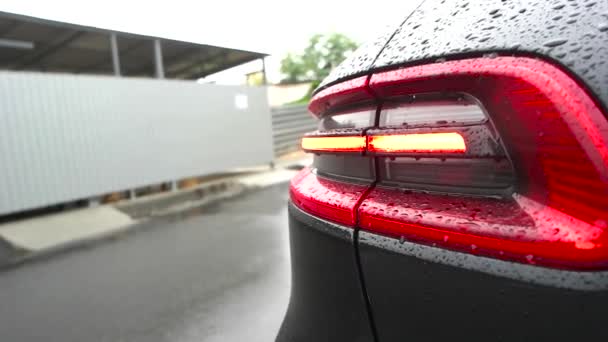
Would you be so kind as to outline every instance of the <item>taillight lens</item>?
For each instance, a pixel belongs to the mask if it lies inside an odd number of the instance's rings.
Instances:
[[[356,222],[356,209],[360,200],[368,187],[363,185],[356,185],[320,177],[308,169],[304,169],[295,177],[291,181],[290,193],[292,202],[302,209],[325,219],[349,226],[354,226]]]
[[[535,58],[497,57],[452,61],[411,67],[379,73],[365,80],[357,79],[351,92],[347,82],[337,89],[328,88],[312,101],[310,109],[320,115],[332,112],[332,103],[342,108],[349,108],[349,99],[363,103],[373,96],[379,107],[375,126],[361,132],[367,139],[359,157],[377,161],[376,188],[363,197],[354,220],[363,229],[391,236],[499,258],[563,268],[582,269],[608,268],[608,124],[604,115],[581,86],[557,67]]]
[[[540,264],[566,268],[604,268],[608,257],[606,250],[606,235],[603,228],[581,221],[552,208],[533,201],[524,196],[515,195],[517,199],[505,199],[465,197],[376,188],[368,195],[359,208],[360,226],[364,229],[390,236],[449,248],[471,253],[535,264]]]
[[[314,152],[328,151],[333,152],[361,152],[365,150],[366,144],[366,138],[361,136],[328,136],[324,137],[303,137],[301,145],[303,150]]]
[[[368,76],[362,76],[357,78],[338,84],[317,93],[311,100],[309,105],[309,109],[313,114],[320,115],[325,113],[330,109],[334,110],[343,106],[350,106],[359,102],[365,102],[373,99],[373,95],[369,91],[368,83],[369,79]]]
[[[368,137],[368,149],[370,152],[401,153],[464,153],[466,150],[466,145],[463,138],[459,133],[453,132],[446,132],[442,133],[421,133],[390,135],[374,135]]]
[[[409,98],[407,102],[401,101],[395,101],[387,102],[383,104],[379,119],[381,127],[395,127],[429,125],[479,124],[488,120],[481,107],[470,98],[462,94],[456,94],[455,99],[449,100],[435,98],[438,96],[420,96]]]

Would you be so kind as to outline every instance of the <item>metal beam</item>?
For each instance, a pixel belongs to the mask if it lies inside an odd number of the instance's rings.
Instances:
[[[221,51],[212,55],[206,54],[200,57],[198,63],[188,65],[179,69],[171,71],[175,78],[181,78],[183,74],[189,72],[197,68],[200,70],[201,64],[220,58],[227,57],[230,52],[228,51]]]
[[[164,70],[162,54],[162,49],[161,42],[159,39],[155,39],[154,42],[154,58],[155,72],[156,78],[160,79],[164,78]]]
[[[170,67],[171,64],[183,58],[184,57],[198,53],[200,49],[198,48],[194,48],[192,49],[188,49],[184,52],[167,57],[163,57],[163,64],[168,67],[165,70],[165,76],[172,74]],[[129,74],[136,75],[149,69],[154,66],[150,64],[134,69],[128,70]]]
[[[111,33],[110,36],[110,43],[112,60],[114,75],[117,76],[121,76],[120,59],[116,33]]]
[[[23,61],[9,68],[12,69],[19,70],[27,67],[37,63],[41,61],[45,58],[54,53],[63,47],[69,44],[77,39],[86,32],[80,31],[76,31],[65,35],[55,43],[51,44],[45,48],[41,50],[29,58],[27,58]]]
[[[111,62],[111,54],[110,57],[106,57],[94,63],[88,65],[77,70],[76,73],[80,73],[84,71],[92,70],[96,70],[98,67],[102,66]],[[139,41],[126,48],[119,52],[119,57],[124,57],[126,56],[143,45],[149,43],[146,41]],[[127,74],[127,72],[124,73]]]
[[[0,32],[0,36],[4,36],[10,33],[20,26],[21,26],[22,23],[16,20],[13,20],[12,23],[4,27]]]
[[[251,56],[246,56],[246,58],[240,58],[229,64],[225,64],[220,68],[213,68],[199,73],[192,76],[191,75],[191,79],[196,79],[203,78],[212,74],[235,67],[242,64],[255,60],[255,58],[251,58]]]
[[[267,85],[266,67],[265,61],[265,57],[261,57],[263,58],[260,58],[262,63],[262,78],[263,76],[262,83],[263,85]]]
[[[0,38],[0,47],[12,48],[19,49],[34,49],[34,43],[29,41],[25,41]]]

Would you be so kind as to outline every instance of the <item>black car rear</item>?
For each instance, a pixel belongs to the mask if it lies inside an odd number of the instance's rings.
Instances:
[[[604,326],[608,292],[608,89],[608,1],[438,1],[426,0],[406,18],[399,28],[358,50],[323,82],[308,107],[319,119],[319,130],[303,138],[302,149],[314,154],[313,166],[292,179],[289,209],[292,262],[292,292],[289,308],[277,341],[434,341],[443,339],[468,340],[606,340],[608,333]]]

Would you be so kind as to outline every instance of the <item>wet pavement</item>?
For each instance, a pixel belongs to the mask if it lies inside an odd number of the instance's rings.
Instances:
[[[2,341],[273,341],[287,307],[290,281],[288,235],[286,214],[287,184],[281,184],[218,203],[202,209],[192,210],[172,217],[158,218],[144,224],[143,228],[113,241],[107,241],[92,247],[76,250],[0,272],[0,336]]]

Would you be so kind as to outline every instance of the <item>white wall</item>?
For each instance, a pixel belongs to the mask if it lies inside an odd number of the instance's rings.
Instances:
[[[235,167],[257,165],[270,162],[273,158],[270,116],[265,89],[236,86],[223,86],[199,84],[194,82],[39,73],[0,72],[0,215],[170,180],[219,172]]]

